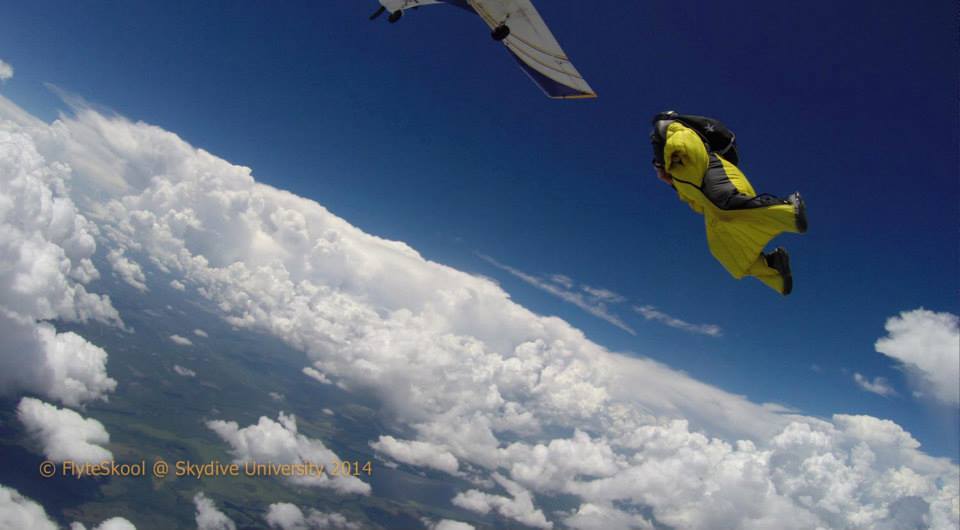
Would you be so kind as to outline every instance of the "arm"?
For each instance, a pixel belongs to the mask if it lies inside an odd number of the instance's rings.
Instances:
[[[674,185],[673,180],[669,173],[661,166],[656,166],[655,164],[656,175],[658,179],[671,186],[676,191],[676,186]],[[693,210],[698,213],[703,214],[703,209],[688,198],[678,192],[678,197]]]
[[[674,187],[672,178],[666,171],[662,166],[654,166],[655,168],[657,178],[672,187]]]

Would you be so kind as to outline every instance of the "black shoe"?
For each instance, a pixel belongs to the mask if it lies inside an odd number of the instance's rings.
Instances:
[[[792,292],[792,275],[789,260],[789,256],[786,250],[782,247],[778,247],[772,252],[764,256],[768,266],[779,272],[783,279],[784,284],[782,294],[786,296]]]
[[[796,192],[788,196],[787,201],[794,206],[796,225],[799,233],[805,233],[808,227],[805,204],[799,192]]]

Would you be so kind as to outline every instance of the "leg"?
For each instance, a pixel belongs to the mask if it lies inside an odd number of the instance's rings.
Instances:
[[[783,248],[777,248],[774,252],[765,255],[761,253],[747,271],[748,275],[753,276],[768,286],[784,296],[789,295],[792,291],[792,275],[789,264],[789,258],[786,252]]]
[[[776,218],[775,222],[781,225],[783,231],[803,233],[808,229],[804,202],[799,193],[795,193],[786,198],[780,198],[767,194],[757,195],[754,189],[743,173],[734,165],[715,154],[710,154],[709,165],[703,179],[702,192],[709,201],[720,210],[728,212],[759,209],[772,218]]]

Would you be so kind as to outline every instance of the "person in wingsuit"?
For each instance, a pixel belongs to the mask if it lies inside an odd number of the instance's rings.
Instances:
[[[781,246],[766,255],[763,248],[776,236],[783,232],[804,233],[807,229],[805,205],[799,193],[794,193],[785,198],[764,194],[758,195],[750,183],[737,166],[739,158],[733,133],[717,120],[701,116],[684,115],[669,111],[654,115],[651,136],[654,154],[653,164],[658,178],[675,189],[680,199],[705,217],[707,240],[711,253],[735,279],[752,276],[783,295],[789,295],[794,287],[788,253]]]

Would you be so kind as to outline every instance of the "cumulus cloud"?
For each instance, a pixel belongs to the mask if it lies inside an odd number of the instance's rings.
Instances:
[[[568,527],[579,530],[597,530],[620,529],[652,530],[656,528],[642,514],[621,510],[611,505],[588,503],[584,503],[571,515],[565,518],[564,522]]]
[[[301,485],[329,488],[343,494],[369,494],[371,490],[368,484],[353,476],[330,476],[327,472],[335,462],[342,461],[335,453],[327,448],[321,441],[308,438],[298,432],[295,416],[280,412],[278,422],[266,417],[260,417],[258,423],[241,429],[237,423],[219,420],[210,421],[205,424],[229,445],[236,462],[287,464],[311,463],[324,466],[324,471],[319,476],[311,474],[292,477],[288,480]]]
[[[399,440],[391,436],[381,436],[379,440],[370,444],[372,448],[399,462],[410,465],[436,469],[453,475],[457,474],[459,465],[455,456],[442,448],[427,442]]]
[[[136,527],[129,521],[121,517],[113,517],[113,518],[106,520],[92,529],[93,530],[136,530]],[[75,522],[70,525],[70,530],[86,530],[86,527],[80,523]]]
[[[275,392],[270,392],[268,393],[269,397],[275,401],[281,401],[286,398],[283,394]]]
[[[176,290],[181,291],[185,291],[186,287],[181,281],[177,280],[171,280],[169,283],[170,287]]]
[[[59,526],[47,515],[43,507],[34,501],[22,495],[14,489],[0,484],[0,528],[6,529],[29,530],[59,530]],[[114,517],[93,528],[93,530],[136,530],[135,526],[129,521],[121,517]],[[74,522],[69,526],[69,530],[86,530],[85,524]]]
[[[115,272],[120,276],[123,281],[142,292],[148,291],[145,276],[139,264],[127,258],[122,249],[114,249],[107,253],[107,260]]]
[[[88,463],[97,463],[113,459],[112,453],[101,445],[109,443],[109,435],[103,425],[95,419],[83,417],[72,410],[60,408],[33,398],[22,398],[17,409],[17,417],[29,434],[39,443],[46,458],[60,463],[66,460]]]
[[[0,485],[0,528],[32,530],[58,530],[58,525],[49,518],[42,506],[32,500],[25,497],[14,489]]]
[[[78,209],[69,196],[70,168],[65,162],[48,160],[38,152],[34,139],[20,130],[16,122],[34,123],[29,115],[13,109],[0,118],[0,336],[4,337],[0,350],[0,392],[11,394],[27,391],[73,406],[105,397],[117,384],[106,375],[106,352],[73,333],[57,333],[50,320],[81,322],[95,320],[119,327],[124,326],[109,298],[87,292],[85,285],[100,276],[92,261],[96,246],[94,237],[98,230]],[[9,110],[9,103],[0,100],[0,109]]]
[[[481,259],[533,286],[576,306],[590,314],[602,319],[632,335],[636,335],[635,331],[623,322],[621,318],[609,311],[604,302],[609,301],[602,298],[598,299],[592,296],[591,291],[601,293],[601,291],[590,288],[583,290],[589,294],[585,296],[583,292],[571,291],[572,281],[568,277],[560,275],[551,275],[551,281],[529,274],[507,265],[503,264],[489,256],[478,254]],[[604,296],[615,294],[607,291],[603,291]]]
[[[717,337],[723,334],[719,326],[711,324],[692,324],[669,315],[655,308],[654,306],[647,305],[645,306],[635,306],[634,310],[643,316],[645,319],[660,322],[670,327],[693,333]]]
[[[234,522],[222,512],[217,509],[213,501],[206,496],[201,490],[192,498],[196,508],[196,513],[195,518],[197,526],[197,530],[236,530],[236,526]]]
[[[210,336],[204,330],[200,329],[194,329],[193,332],[195,335],[203,338],[207,338]]]
[[[168,337],[171,341],[180,346],[192,346],[193,344],[191,340],[187,338],[175,334]]]
[[[422,521],[428,530],[475,530],[475,526],[462,522],[448,519],[444,519],[437,521],[433,521],[429,519],[423,519]]]
[[[483,514],[494,511],[506,518],[514,520],[528,526],[536,528],[549,529],[553,528],[553,523],[548,521],[541,510],[535,508],[530,492],[499,474],[495,473],[492,478],[506,490],[509,496],[491,494],[472,489],[458,495],[452,499],[453,504],[462,508]]]
[[[0,389],[8,393],[33,392],[66,405],[76,407],[93,400],[107,400],[107,394],[116,388],[117,382],[108,376],[106,371],[107,353],[73,332],[58,333],[52,325],[14,319],[0,311],[0,334],[3,338],[0,349]]]
[[[304,367],[302,370],[303,373],[309,377],[323,384],[332,384],[332,382],[327,378],[325,374],[312,367]]]
[[[174,372],[181,376],[186,377],[194,377],[197,375],[195,371],[175,364],[173,367]]]
[[[4,61],[0,59],[0,82],[4,82],[12,78],[14,74],[14,70],[12,66]]]
[[[887,335],[876,342],[875,347],[877,351],[899,361],[913,378],[915,388],[931,395],[943,403],[954,406],[960,404],[960,334],[960,317],[951,313],[930,311],[922,309],[901,312],[899,316],[889,318],[885,325]]]
[[[495,484],[457,494],[462,505],[544,528],[557,523],[584,525],[591,514],[624,528],[653,524],[694,530],[714,528],[839,528],[927,527],[939,530],[958,526],[957,465],[924,455],[915,440],[893,423],[869,417],[835,416],[828,421],[806,418],[772,404],[758,404],[703,383],[648,358],[611,353],[562,320],[537,315],[513,302],[497,284],[426,260],[407,245],[366,234],[312,201],[257,183],[248,168],[232,165],[158,128],[82,108],[50,125],[40,123],[0,97],[0,121],[21,144],[44,154],[43,168],[59,163],[72,168],[71,201],[106,250],[119,249],[174,276],[210,302],[232,326],[273,334],[306,353],[313,370],[353,391],[377,397],[402,431],[411,462],[417,453],[410,442],[422,442],[452,455],[479,482],[493,476]],[[235,422],[209,422],[239,460],[292,462],[336,457],[323,444],[298,433],[293,418],[282,415],[241,429]],[[528,281],[623,325],[606,306],[615,296],[578,288],[572,279],[526,277]],[[534,500],[555,494],[577,501],[579,506],[551,521]],[[104,307],[107,300],[75,289],[64,307]],[[73,259],[57,275],[81,278],[93,274]],[[324,476],[328,486],[364,494],[370,487],[359,480],[345,485]],[[15,298],[23,306],[35,303],[32,295]]]
[[[875,377],[872,381],[859,373],[855,373],[853,377],[856,384],[863,390],[883,396],[892,396],[897,394],[893,388],[884,377]]]
[[[322,512],[314,509],[309,509],[306,515],[296,505],[289,503],[274,503],[269,506],[268,512],[265,518],[270,528],[282,530],[360,530],[361,526],[348,520],[342,514]]]

